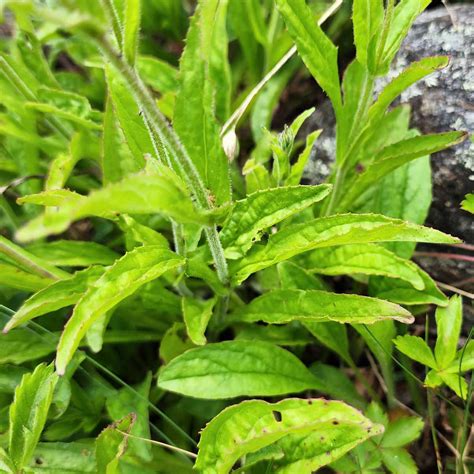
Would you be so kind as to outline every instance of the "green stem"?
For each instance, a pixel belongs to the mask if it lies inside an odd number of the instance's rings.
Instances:
[[[434,410],[433,405],[432,394],[430,389],[428,389],[427,394],[428,412],[433,443],[435,452],[438,474],[443,474],[443,468],[442,463],[439,452],[439,445],[436,433],[436,429],[434,423],[435,423],[434,416]]]
[[[104,55],[120,73],[134,96],[135,100],[146,116],[151,129],[157,139],[159,149],[170,154],[170,160],[173,167],[177,169],[187,182],[195,197],[198,205],[206,210],[211,208],[207,191],[194,164],[177,136],[157,107],[151,94],[135,71],[112,46],[104,36],[96,38]],[[219,278],[226,285],[228,281],[228,270],[222,247],[219,238],[216,226],[205,227],[205,231]]]

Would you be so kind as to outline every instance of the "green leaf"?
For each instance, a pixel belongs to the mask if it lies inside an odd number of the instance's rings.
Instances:
[[[344,294],[339,294],[316,290],[275,290],[254,299],[247,305],[237,309],[233,316],[233,320],[248,322],[262,321],[273,324],[281,324],[296,320],[304,322],[316,322],[335,321],[341,323],[361,323],[370,324],[385,319],[394,319],[406,323],[411,323],[414,319],[410,313],[401,307],[392,303],[363,296]]]
[[[19,472],[29,464],[45,424],[52,399],[54,390],[58,377],[54,374],[52,365],[40,364],[32,373],[24,375],[20,384],[16,389],[14,399],[10,407],[9,446],[9,454]]]
[[[340,367],[336,367],[318,362],[311,365],[310,369],[317,379],[323,381],[323,386],[319,390],[323,393],[328,395],[334,399],[341,400],[351,405],[360,409],[364,408],[366,403],[362,396],[358,393],[355,385],[353,382]]]
[[[347,244],[406,241],[438,243],[459,243],[458,239],[436,230],[393,219],[378,215],[366,214],[342,214],[311,220],[307,222],[288,226],[271,236],[265,246],[256,245],[244,258],[230,266],[234,281],[241,282],[253,273],[304,252],[318,248],[330,247]]]
[[[165,249],[169,249],[169,242],[164,236],[155,230],[138,222],[134,219],[127,215],[121,215],[118,224],[126,234],[127,249],[130,250],[138,244],[157,245],[161,246]]]
[[[297,323],[291,324],[277,326],[269,325],[265,326],[255,325],[246,325],[239,330],[235,338],[237,340],[245,340],[252,341],[256,340],[268,342],[282,346],[305,346],[312,342],[312,338],[304,328]]]
[[[446,372],[455,373],[468,371],[474,369],[474,340],[470,340],[465,346],[458,351],[456,358],[447,369],[443,370]]]
[[[361,173],[347,185],[349,190],[341,201],[339,208],[341,210],[349,208],[356,199],[371,186],[372,186],[385,176],[399,167],[415,159],[431,154],[462,142],[467,136],[466,132],[458,132],[457,131],[428,135],[423,135],[406,139],[388,146],[381,150],[374,158],[372,163],[366,170]]]
[[[424,284],[424,290],[420,291],[413,288],[413,286],[400,279],[394,279],[382,277],[370,277],[369,284],[369,295],[404,305],[411,305],[434,304],[441,306],[446,306],[448,302],[447,298],[437,287],[435,283],[427,273],[418,268],[419,274],[423,280]]]
[[[430,4],[431,0],[403,0],[395,6],[393,18],[388,31],[388,34],[379,66],[381,74],[387,72],[392,61],[401,45],[411,26],[419,14]]]
[[[313,322],[307,321],[303,324],[313,336],[322,344],[336,353],[345,361],[350,364],[353,362],[349,352],[349,343],[345,326],[336,322],[327,321],[323,322]]]
[[[126,142],[125,135],[121,128],[115,112],[112,100],[109,95],[106,101],[103,122],[103,128],[101,148],[101,157],[102,179],[104,185],[114,182],[119,181],[129,174],[136,172],[143,168],[144,164],[140,151],[137,159],[134,154],[130,152],[130,145]],[[127,127],[133,127],[133,121],[127,122]],[[137,134],[137,137],[141,136]]]
[[[179,322],[175,322],[165,333],[161,341],[159,351],[159,358],[163,363],[167,364],[172,360],[195,346],[187,336],[184,323]]]
[[[306,142],[305,147],[298,157],[295,163],[291,167],[289,176],[287,180],[286,179],[286,184],[291,186],[298,185],[301,181],[303,174],[305,168],[309,158],[315,142],[323,130],[317,130],[310,133],[306,138]]]
[[[190,350],[172,360],[159,374],[158,385],[162,389],[197,398],[214,399],[221,399],[245,396],[269,396],[300,392],[312,388],[318,388],[320,384],[298,358],[288,351],[267,342],[255,341],[234,340],[211,344]]]
[[[443,372],[438,372],[439,376],[443,382],[461,398],[466,401],[469,391],[469,387],[465,379],[459,374],[451,374]],[[425,379],[425,384],[428,385],[428,384]]]
[[[473,214],[474,214],[474,194],[470,193],[472,194],[468,194],[465,196],[465,200],[462,201],[462,209]]]
[[[432,57],[424,58],[419,61],[412,63],[385,87],[369,110],[368,117],[373,127],[376,127],[378,123],[385,113],[390,105],[402,92],[415,83],[430,74],[447,66],[449,62],[449,58],[445,56]],[[360,0],[366,2],[371,0]]]
[[[47,260],[53,265],[59,266],[87,267],[91,265],[111,265],[119,256],[118,254],[104,245],[89,241],[63,240],[56,240],[56,241],[45,243],[38,243],[27,246],[27,250],[37,257]]]
[[[212,315],[213,308],[217,300],[214,298],[206,300],[201,300],[190,297],[182,297],[182,310],[187,332],[192,342],[197,345],[202,345],[206,344],[205,332],[210,319]]]
[[[141,0],[125,0],[124,3],[123,39],[122,50],[129,65],[134,65],[138,47],[140,27],[141,7]]]
[[[160,213],[181,222],[190,222],[205,223],[210,219],[196,210],[190,196],[181,180],[169,170],[166,174],[151,174],[139,173],[128,177],[118,182],[110,184],[97,191],[93,191],[86,197],[81,198],[79,202],[75,200],[66,200],[55,213],[46,213],[32,220],[17,232],[17,237],[21,241],[26,241],[65,231],[72,222],[91,215],[112,218],[118,213],[133,214],[149,214]]]
[[[51,337],[41,336],[34,332],[24,329],[17,329],[7,334],[0,335],[0,363],[3,364],[7,363],[18,364],[39,359],[44,357],[54,352],[57,342],[57,338],[52,336]]]
[[[429,157],[422,157],[401,166],[383,178],[372,188],[371,196],[362,195],[364,201],[362,208],[350,209],[359,212],[372,212],[385,215],[389,217],[397,218],[417,224],[423,224],[428,214],[432,199],[431,167]],[[398,242],[383,245],[401,257],[409,259],[412,255],[416,244],[409,242]]]
[[[329,194],[331,185],[320,185],[318,186],[306,186],[282,187],[258,191],[249,195],[245,198],[236,202],[230,215],[221,232],[221,241],[228,257],[237,258],[245,254],[262,231],[321,200]]]
[[[179,88],[176,97],[173,123],[176,130],[214,201],[219,205],[230,200],[230,187],[228,163],[222,147],[219,135],[220,129],[217,119],[225,120],[228,115],[230,84],[230,74],[227,56],[227,41],[226,24],[227,0],[200,1],[191,21],[186,40],[186,46],[180,60]]]
[[[133,425],[130,430],[130,434],[143,438],[149,439],[150,435],[148,407],[148,400],[152,378],[151,373],[148,373],[144,380],[135,388],[136,392],[127,387],[122,388],[119,392],[109,397],[106,402],[107,410],[113,420],[119,420],[131,413],[134,413],[136,417]],[[129,439],[128,444],[128,452],[136,456],[143,461],[151,461],[152,458],[151,445],[140,440],[133,439]]]
[[[74,353],[87,331],[100,317],[138,289],[146,283],[156,279],[168,270],[184,265],[184,260],[172,252],[159,247],[151,246],[142,246],[126,254],[107,269],[94,285],[90,287],[77,304],[71,317],[65,327],[58,345],[56,361],[57,373],[63,374]]]
[[[304,321],[304,326],[321,344],[339,354],[346,362],[351,363],[352,361],[349,351],[349,347],[347,333],[345,326],[336,322],[329,321],[321,322],[312,322]],[[303,268],[291,262],[280,262],[277,266],[281,289],[319,290],[323,290],[327,289],[325,284],[309,273]]]
[[[63,205],[67,201],[79,203],[84,197],[76,192],[64,189],[52,189],[41,192],[34,194],[23,196],[17,199],[17,204],[34,204],[49,207],[53,206],[55,207]]]
[[[353,5],[353,13],[352,17],[354,34],[354,41],[356,48],[358,62],[364,66],[368,66],[368,56],[374,51],[384,16],[383,0],[354,0]]]
[[[105,73],[107,81],[109,97],[112,103],[115,114],[133,158],[133,171],[138,171],[144,167],[145,163],[144,156],[146,155],[155,156],[154,147],[147,129],[141,112],[135,101],[132,93],[128,89],[119,72],[106,64]],[[109,124],[108,133],[112,133],[111,127],[113,122],[109,115],[110,126]],[[112,160],[112,155],[106,157]],[[103,129],[106,130],[106,124]],[[110,110],[109,105],[107,110]],[[106,117],[108,112],[106,110]]]
[[[402,336],[399,336],[393,341],[398,350],[412,359],[431,368],[436,369],[437,365],[436,361],[431,350],[423,339],[417,336],[406,335]]]
[[[397,448],[402,447],[418,439],[424,427],[424,422],[421,418],[415,417],[402,417],[390,422],[382,438],[381,447],[386,448]]]
[[[135,422],[136,416],[132,413],[121,420],[105,428],[96,439],[96,445],[95,454],[97,467],[96,474],[117,474],[121,472],[119,466],[120,458],[126,453],[128,446],[128,438],[125,434],[129,434]]]
[[[311,472],[332,461],[369,437],[380,433],[384,429],[379,425],[374,425],[358,411],[341,402],[312,399],[304,400],[288,399],[273,404],[263,401],[251,400],[227,408],[211,421],[202,432],[199,444],[199,451],[195,466],[197,470],[211,474],[227,474],[238,459],[246,455],[275,444],[286,455],[278,463],[276,472],[280,474],[294,472]],[[311,449],[301,453],[306,446]],[[293,458],[296,453],[300,459]]]
[[[52,280],[43,276],[35,275],[15,266],[0,261],[0,284],[12,288],[29,292],[34,292],[42,289],[51,284]]]
[[[22,367],[18,367],[11,365],[7,364],[0,367],[0,393],[8,393],[13,394],[16,388],[21,381],[23,375],[29,371]]]
[[[312,289],[319,290],[327,290],[328,286],[322,279],[310,273],[304,268],[290,261],[284,261],[277,264],[277,271],[281,289],[299,289],[308,290]]]
[[[35,456],[30,466],[31,472],[37,472],[46,471],[50,474],[64,474],[66,465],[68,474],[73,474],[96,473],[96,467],[93,444],[86,441],[44,443],[39,443],[35,452]],[[35,463],[35,459],[41,461],[41,466]]]
[[[78,272],[69,278],[55,282],[50,285],[46,288],[38,292],[25,301],[18,311],[14,314],[8,323],[4,327],[3,332],[5,333],[18,326],[25,323],[30,320],[44,314],[50,313],[64,307],[76,304],[89,287],[104,273],[104,269],[100,267],[93,267],[88,269]]]
[[[290,35],[296,44],[299,54],[312,75],[330,99],[333,105],[337,117],[341,110],[342,104],[337,61],[337,49],[331,41],[323,32],[319,25],[317,25],[311,10],[304,0],[277,0],[277,6],[286,23]]]
[[[419,473],[417,465],[411,456],[405,449],[395,448],[389,448],[381,450],[382,461],[391,473],[396,474],[415,474]]]
[[[448,305],[444,308],[437,308],[436,313],[437,338],[434,352],[438,368],[443,369],[447,368],[455,358],[462,324],[462,298],[459,296],[453,296],[449,301]]]
[[[149,85],[154,89],[162,94],[169,93],[174,93],[177,91],[178,75],[178,70],[168,63],[160,59],[153,56],[144,56],[142,55],[137,58],[137,67],[140,77]]]
[[[305,256],[306,267],[312,272],[331,276],[349,274],[381,275],[393,278],[399,278],[411,284],[416,290],[424,290],[424,283],[415,264],[409,261],[396,256],[395,254],[377,245],[369,244],[359,244],[357,245],[347,245],[335,248],[323,249],[319,249],[312,252]]]

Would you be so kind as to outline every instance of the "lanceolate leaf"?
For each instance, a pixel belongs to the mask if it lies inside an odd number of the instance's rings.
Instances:
[[[13,402],[10,407],[9,446],[9,454],[19,473],[28,465],[38,442],[46,421],[54,390],[58,377],[53,371],[53,367],[42,364],[37,366],[33,373],[24,375],[20,384],[16,389]]]
[[[357,59],[360,64],[367,66],[368,62],[368,56],[375,53],[376,42],[383,20],[384,15],[383,0],[354,0],[353,5],[353,19],[354,41],[356,47]]]
[[[124,5],[124,12],[123,41],[122,50],[129,64],[134,65],[137,53],[140,27],[141,5],[141,0],[125,0]]]
[[[248,322],[261,321],[274,324],[282,324],[295,320],[313,322],[335,321],[341,323],[362,323],[369,324],[386,319],[394,319],[406,323],[413,323],[413,316],[406,310],[395,304],[385,301],[357,295],[339,294],[316,290],[275,290],[254,299],[247,305],[238,309],[234,315],[235,320]]]
[[[200,1],[192,19],[186,40],[186,46],[180,61],[180,86],[177,94],[173,122],[177,132],[203,180],[218,205],[230,200],[230,185],[227,159],[221,146],[219,134],[220,129],[216,116],[226,120],[229,103],[230,78],[227,56],[227,35],[225,26],[226,22],[227,0]]]
[[[52,265],[59,266],[86,267],[92,265],[110,265],[120,256],[108,247],[97,243],[88,241],[66,240],[58,240],[53,242],[43,243],[38,243],[28,246],[28,249],[32,254],[49,261]]]
[[[270,237],[266,245],[257,245],[242,259],[231,266],[234,282],[240,283],[253,273],[304,252],[318,248],[331,247],[346,244],[357,244],[361,243],[406,241],[440,243],[459,243],[458,239],[433,229],[416,225],[399,220],[371,214],[342,214],[312,220],[305,223],[288,226]]]
[[[377,126],[377,123],[386,111],[391,103],[406,89],[419,80],[437,70],[446,67],[450,59],[446,56],[438,56],[436,57],[429,57],[413,63],[404,70],[383,89],[376,101],[369,109],[369,120],[372,122],[373,126]],[[370,0],[364,0],[362,1],[370,3]]]
[[[302,186],[274,188],[255,192],[244,199],[236,202],[231,214],[221,233],[221,241],[227,255],[236,258],[245,254],[261,231],[270,227],[290,216],[321,200],[328,195],[331,189],[330,185],[321,185],[319,186]]]
[[[337,62],[337,49],[331,41],[317,24],[309,7],[304,0],[277,0],[277,6],[286,23],[289,32],[296,44],[299,54],[315,79],[331,100],[337,117],[339,113],[342,105]]]
[[[38,292],[28,299],[12,317],[3,330],[4,333],[36,317],[52,312],[64,307],[76,304],[90,285],[94,283],[104,272],[103,267],[91,267],[91,268],[78,272],[69,278],[55,282],[42,290]]]
[[[432,199],[431,170],[429,157],[422,157],[406,164],[390,173],[376,184],[373,188],[373,192],[370,196],[362,195],[362,209],[356,209],[360,212],[372,212],[385,215],[389,217],[398,218],[417,224],[423,224],[427,216]],[[410,258],[417,244],[410,242],[397,242],[384,245],[399,256],[405,258]]]
[[[212,344],[189,350],[174,359],[161,370],[157,384],[160,388],[196,398],[221,399],[243,396],[269,396],[300,392],[308,389],[321,387],[321,385],[299,359],[291,353],[275,345],[261,341],[254,341],[250,343],[244,340],[235,340]]]
[[[183,182],[171,173],[165,174],[151,174],[139,173],[128,177],[119,182],[110,184],[102,189],[91,192],[87,197],[80,200],[67,201],[54,213],[46,213],[32,220],[18,232],[17,236],[19,240],[23,241],[35,239],[52,234],[60,233],[67,229],[70,224],[76,220],[92,215],[113,218],[117,213],[136,214],[148,214],[161,213],[182,222],[189,222],[206,223],[209,218],[197,212]]]
[[[145,164],[144,156],[147,154],[154,156],[154,147],[144,121],[143,117],[139,108],[136,104],[133,96],[122,80],[119,73],[111,66],[106,66],[105,70],[109,95],[117,119],[123,132],[127,144],[133,157],[133,165],[136,171],[140,170]]]
[[[455,358],[462,324],[462,298],[459,296],[453,296],[449,301],[448,305],[444,308],[437,308],[436,313],[437,338],[434,352],[439,369],[446,369]]]
[[[371,186],[388,174],[403,165],[413,160],[441,150],[454,145],[463,141],[468,135],[464,132],[447,132],[438,134],[417,136],[418,137],[410,138],[388,146],[375,156],[373,162],[367,169],[357,176],[353,182],[348,185],[349,192],[344,197],[339,207],[340,211],[349,208],[352,202],[356,199]]]
[[[276,447],[284,455],[278,462],[276,473],[311,472],[332,461],[371,436],[379,434],[384,429],[379,425],[375,425],[358,411],[341,402],[329,401],[321,399],[288,399],[273,404],[262,401],[252,400],[227,408],[211,421],[202,432],[199,444],[199,451],[195,466],[198,471],[208,474],[227,474],[238,459],[276,443]],[[299,459],[294,459],[295,450],[310,447]],[[320,449],[333,454],[324,456]]]
[[[165,250],[159,246],[142,246],[126,254],[105,272],[87,291],[77,304],[71,317],[66,325],[58,346],[56,362],[57,373],[63,374],[67,365],[87,331],[97,319],[133,293],[144,284],[157,278],[167,271],[178,267],[184,264],[184,260],[171,251]]]
[[[385,73],[388,69],[401,44],[412,24],[420,13],[428,6],[431,0],[403,0],[397,4],[394,10],[394,15],[388,33],[387,41],[386,41],[380,64],[379,65],[381,69],[380,72]]]
[[[16,266],[5,263],[0,261],[0,285],[28,292],[32,292],[40,290],[50,285],[52,280],[49,278],[33,274],[30,273]]]
[[[327,275],[359,274],[372,275],[381,275],[393,278],[399,278],[411,284],[415,289],[423,290],[425,286],[423,280],[418,271],[416,264],[396,256],[396,255],[380,246],[372,244],[360,244],[356,245],[347,245],[335,248],[323,249],[319,249],[312,252],[305,256],[305,265],[312,272]]]

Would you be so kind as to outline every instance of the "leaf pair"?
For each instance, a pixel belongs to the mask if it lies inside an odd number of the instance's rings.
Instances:
[[[468,386],[461,373],[474,369],[474,341],[469,341],[463,349],[457,351],[462,321],[462,298],[454,295],[446,308],[437,308],[436,314],[437,337],[434,354],[424,340],[417,336],[406,335],[397,337],[394,342],[398,350],[413,359],[431,369],[426,376],[425,384],[430,387],[436,387],[446,383],[459,397],[466,399],[468,392]]]

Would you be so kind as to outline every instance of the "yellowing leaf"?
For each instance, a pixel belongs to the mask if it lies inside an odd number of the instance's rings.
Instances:
[[[199,451],[195,466],[198,471],[207,474],[228,474],[235,462],[244,456],[274,445],[283,455],[276,462],[276,474],[310,473],[339,457],[369,437],[380,434],[384,427],[374,424],[355,409],[341,402],[318,399],[287,399],[277,403],[270,403],[263,401],[251,400],[227,408],[211,421],[202,432],[199,444]],[[299,451],[306,447],[304,454]]]

